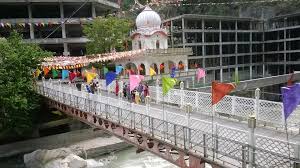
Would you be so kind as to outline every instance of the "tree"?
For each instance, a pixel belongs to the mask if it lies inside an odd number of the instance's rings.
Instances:
[[[28,131],[30,131],[36,118],[36,113],[39,109],[39,96],[35,93],[34,86],[34,80],[32,74],[32,70],[37,68],[42,58],[46,56],[50,56],[52,54],[44,51],[36,45],[32,44],[26,44],[22,42],[22,38],[19,34],[14,31],[9,38],[0,40],[0,132],[9,132],[11,134],[23,135]]]
[[[90,54],[96,54],[113,51],[112,50],[112,49],[123,50],[124,48],[123,41],[127,40],[129,32],[131,25],[132,25],[130,21],[126,19],[117,18],[117,17],[110,16],[106,18],[101,18],[99,17],[95,19],[92,23],[93,24],[85,25],[83,31],[86,35],[90,42],[87,43],[87,53]]]

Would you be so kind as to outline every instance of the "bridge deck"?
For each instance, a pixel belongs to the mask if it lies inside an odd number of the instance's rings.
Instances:
[[[153,136],[161,137],[166,143],[170,143],[174,145],[187,142],[190,150],[204,154],[214,158],[220,160],[224,163],[233,165],[237,167],[244,167],[245,163],[249,163],[249,157],[242,152],[249,143],[249,138],[250,134],[247,130],[247,124],[241,123],[226,119],[220,118],[215,118],[213,124],[210,116],[199,113],[193,113],[190,117],[184,114],[182,109],[170,106],[153,104],[147,106],[134,104],[115,97],[110,94],[106,93],[106,95],[88,94],[84,92],[77,91],[73,88],[46,83],[43,83],[44,87],[39,87],[39,92],[50,98],[62,103],[76,108],[80,110],[100,116],[104,114],[112,120],[127,124],[131,123],[130,125],[134,124],[134,129],[143,130],[143,126],[151,125],[151,129],[159,132],[152,131]],[[255,156],[255,164],[262,167],[289,167],[291,162],[297,159],[299,146],[293,142],[288,143],[284,141],[284,134],[271,129],[260,127],[255,130]],[[146,119],[150,117],[159,122],[150,124]],[[295,136],[292,140],[298,142],[299,137]],[[203,147],[211,150],[205,152],[201,146]],[[177,128],[181,128],[184,132],[178,132]],[[248,150],[252,149],[252,146],[248,146]],[[189,133],[185,133],[186,128]],[[213,137],[207,139],[204,137]],[[174,143],[175,136],[175,144]]]

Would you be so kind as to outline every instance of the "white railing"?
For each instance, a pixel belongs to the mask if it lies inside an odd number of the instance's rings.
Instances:
[[[260,100],[256,104],[256,100],[252,98],[239,97],[235,96],[225,96],[216,106],[216,113],[221,114],[226,114],[227,117],[237,117],[242,119],[247,120],[250,115],[256,115],[256,118],[259,123],[276,127],[284,128],[285,125],[283,115],[283,107],[282,103],[264,100]],[[158,86],[149,86],[149,91],[151,99],[157,102],[157,103],[162,102],[173,104],[182,107],[188,103],[192,105],[193,109],[193,113],[200,113],[209,115],[212,113],[211,98],[211,93],[206,93],[202,92],[192,91],[181,89],[171,89],[164,97],[162,93],[162,88]],[[300,105],[291,115],[287,120],[287,124],[289,128],[300,128]],[[105,80],[99,80],[101,90],[107,90],[110,92],[115,92],[115,81],[110,85],[106,87]],[[255,113],[256,106],[258,106],[258,111],[259,112]]]
[[[152,123],[152,131],[155,137],[163,138],[166,141],[174,143],[174,137],[176,137],[175,144],[176,146],[181,144],[181,140],[186,139],[188,134],[188,146],[190,150],[202,153],[201,147],[204,147],[208,149],[215,149],[211,151],[216,153],[216,159],[226,162],[229,158],[235,160],[229,163],[237,167],[245,167],[242,163],[246,163],[248,160],[248,155],[244,151],[247,147],[249,140],[250,133],[246,131],[228,127],[217,123],[213,123],[185,115],[157,108],[151,107],[148,108],[143,105],[139,105],[125,101],[120,98],[115,98],[107,96],[102,96],[98,94],[90,94],[84,91],[79,91],[75,88],[71,86],[55,84],[47,82],[38,84],[38,92],[46,97],[82,110],[88,112],[101,116],[106,115],[109,119],[120,122],[125,125],[132,125],[132,120],[129,120],[130,116],[134,115],[134,122],[138,122],[139,124],[134,123],[134,129],[139,129],[144,130],[143,126],[150,126],[148,121],[141,117],[143,116],[154,118],[156,122]],[[289,167],[291,162],[295,160],[294,156],[297,156],[296,152],[299,147],[298,145],[275,139],[256,134],[254,137],[256,142],[255,153],[256,157],[255,164],[259,167]],[[175,125],[183,129],[187,129],[189,133],[177,132],[176,131]],[[209,151],[207,155],[213,155]],[[164,126],[163,122],[166,122],[166,126]],[[120,113],[118,109],[123,111]]]

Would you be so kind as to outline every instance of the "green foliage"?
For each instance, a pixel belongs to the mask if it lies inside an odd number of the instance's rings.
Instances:
[[[14,31],[8,39],[1,39],[0,42],[0,132],[9,130],[12,134],[15,133],[22,136],[26,131],[30,131],[33,125],[35,118],[35,113],[39,108],[39,96],[35,93],[34,88],[34,80],[32,76],[32,69],[36,69],[37,65],[39,64],[42,57],[49,56],[51,53],[44,51],[36,45],[28,44],[23,43],[20,35]]]
[[[110,16],[106,18],[101,18],[99,17],[94,20],[93,23],[89,25],[85,25],[83,30],[87,37],[91,41],[87,43],[87,50],[88,54],[96,54],[108,52],[115,48],[119,51],[124,49],[124,42],[128,37],[129,31],[132,24],[129,20],[125,19],[118,18],[116,17]]]

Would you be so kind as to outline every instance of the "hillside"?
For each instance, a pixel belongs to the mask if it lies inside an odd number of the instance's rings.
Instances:
[[[218,3],[213,3],[214,0],[206,1],[208,0],[202,0],[200,4],[195,2],[199,2],[200,0],[184,0],[176,4],[150,4],[151,8],[159,13],[163,20],[164,19],[176,16],[183,14],[191,14],[212,15],[235,16],[243,17],[268,18],[280,15],[288,14],[293,13],[300,12],[300,0],[266,0],[263,2],[260,0],[217,0]],[[123,0],[122,5],[122,16],[128,17],[135,18],[142,8],[141,4],[142,5],[145,5],[147,0],[139,0],[140,5],[134,4],[135,0]]]

